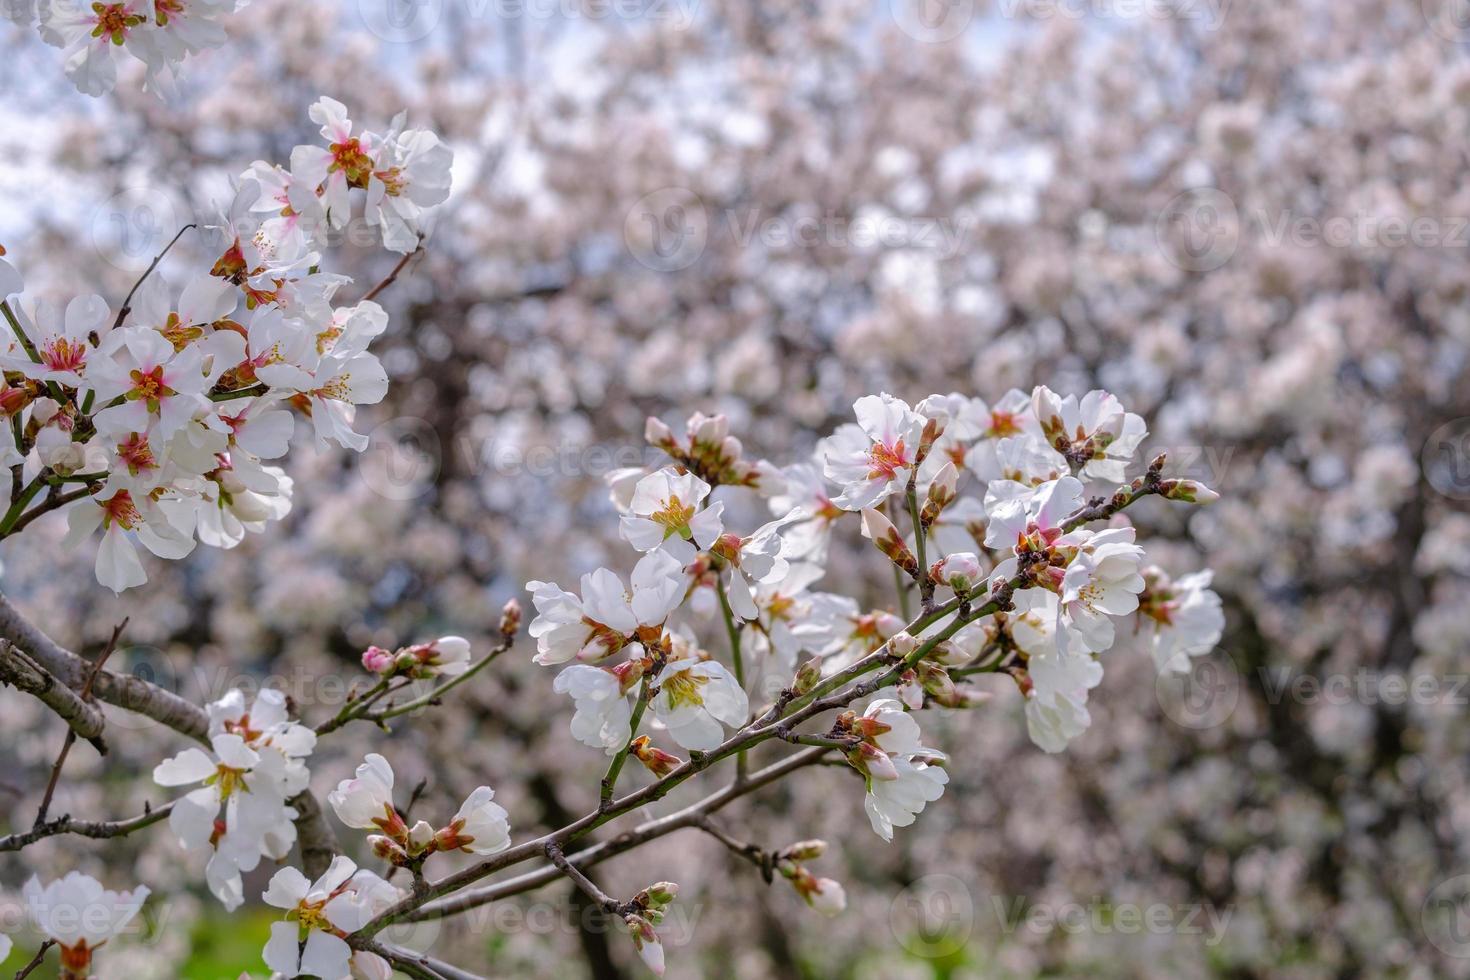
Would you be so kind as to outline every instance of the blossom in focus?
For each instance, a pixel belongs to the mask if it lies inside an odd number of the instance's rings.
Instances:
[[[887,780],[869,779],[864,808],[874,832],[887,841],[892,841],[894,827],[910,826],[927,803],[940,799],[949,777],[942,767],[931,764],[931,760],[943,759],[940,755],[930,752],[924,756],[900,757],[892,760],[896,773],[895,778]]]
[[[287,866],[274,873],[262,898],[267,904],[287,912],[286,920],[274,923],[262,955],[266,965],[286,977],[307,975],[323,978],[343,978],[349,975],[352,950],[338,933],[353,933],[372,917],[369,903],[350,886],[357,869],[352,859],[338,855],[318,880],[312,883],[297,869]]]
[[[718,746],[725,735],[721,723],[734,727],[743,726],[748,719],[749,708],[747,696],[731,673],[722,665],[713,661],[676,661],[667,665],[654,682],[658,691],[649,704],[656,717],[668,730],[675,742],[685,749],[708,751]]]
[[[823,443],[824,475],[842,489],[832,502],[844,510],[859,510],[871,507],[904,488],[916,461],[925,419],[904,402],[886,393],[861,397],[853,405],[858,422],[844,424]]]
[[[574,664],[561,670],[552,686],[557,693],[569,694],[574,700],[575,712],[571,722],[572,735],[580,742],[591,747],[603,749],[609,756],[616,754],[628,740],[632,711],[626,692],[618,676],[609,669],[585,664]]]
[[[350,827],[367,830],[378,829],[392,837],[401,836],[404,831],[403,822],[393,804],[394,773],[388,761],[380,754],[370,753],[357,769],[355,777],[341,781],[328,797],[329,804],[342,822]]]
[[[622,537],[637,550],[649,553],[661,547],[684,566],[693,561],[698,549],[708,549],[722,532],[723,503],[716,501],[707,507],[701,507],[711,491],[710,485],[691,473],[680,473],[666,467],[644,477],[636,485],[630,504],[630,513],[619,518]]]
[[[565,592],[553,583],[533,581],[527,583],[538,614],[529,626],[529,634],[537,640],[538,652],[533,661],[541,665],[553,665],[573,660],[598,661],[618,652],[645,628],[659,627],[683,599],[687,586],[680,562],[662,549],[648,552],[635,566],[628,589],[616,573],[604,567],[581,577],[581,597]]]
[[[489,855],[506,849],[510,844],[508,815],[504,808],[493,802],[493,789],[481,785],[465,800],[450,823],[436,833],[434,842],[441,851],[458,849],[478,855]]]

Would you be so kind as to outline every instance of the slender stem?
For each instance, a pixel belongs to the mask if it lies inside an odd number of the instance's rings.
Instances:
[[[912,615],[908,591],[908,583],[898,565],[894,564],[892,566],[895,587],[898,597],[901,616],[907,620]]]
[[[39,475],[25,487],[0,520],[0,539],[11,534],[15,525],[26,508],[45,484]]]
[[[46,817],[59,781],[61,771],[77,736],[75,729],[69,727],[61,749],[52,769],[48,782],[32,828],[41,828],[46,823]],[[115,649],[118,640],[129,621],[125,617],[114,629],[106,645],[93,664],[80,693],[82,701],[90,701],[93,687],[98,674]]]
[[[725,626],[729,640],[735,677],[738,684],[742,691],[746,690],[745,675],[741,645],[740,629],[736,622],[723,580],[716,577],[716,589]],[[742,751],[737,755],[736,783],[743,781],[748,773],[748,762],[746,753]]]
[[[179,240],[185,232],[196,227],[195,222],[183,226],[154,259],[134,283],[124,299],[114,322],[113,329],[121,328],[131,310],[131,301],[142,284],[157,267],[170,250]]]
[[[14,975],[14,980],[24,980],[40,966],[50,948],[55,944],[55,940],[47,939],[41,945],[31,960]]]
[[[606,806],[611,803],[615,789],[616,782],[628,756],[632,742],[637,736],[638,729],[648,704],[652,687],[652,678],[646,673],[642,679],[639,696],[631,714],[628,739],[612,760],[600,786],[600,806]]]
[[[934,585],[930,579],[926,553],[926,529],[921,520],[916,487],[917,469],[915,469],[909,480],[906,494],[908,511],[915,538],[915,550],[918,567],[918,579],[922,604],[926,608],[932,604]]]
[[[362,716],[368,720],[379,723],[437,703],[451,690],[469,680],[505,652],[511,645],[507,642],[497,647],[463,673],[451,678],[425,694],[402,704],[367,713]]]
[[[553,841],[548,843],[545,848],[546,855],[561,873],[570,879],[586,895],[601,907],[604,912],[615,914],[621,909],[618,902],[602,890],[584,874],[566,859],[560,846]]]
[[[411,260],[424,253],[421,236],[420,244],[413,250],[402,257],[386,277],[364,295],[360,302],[373,300],[395,281]]]

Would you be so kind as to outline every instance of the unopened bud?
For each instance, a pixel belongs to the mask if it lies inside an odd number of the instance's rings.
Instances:
[[[374,645],[365,650],[360,660],[365,669],[372,673],[383,675],[391,674],[395,667],[395,659],[394,654],[387,650]]]
[[[921,437],[919,446],[916,453],[916,465],[923,462],[945,429],[945,420],[937,417],[930,417],[926,422]]]
[[[410,829],[407,836],[410,851],[416,854],[429,847],[435,836],[435,829],[426,820],[418,820]]]
[[[380,835],[370,835],[367,839],[369,846],[375,856],[396,866],[400,866],[408,862],[409,858],[407,852],[390,838]]]
[[[792,682],[792,690],[799,696],[803,696],[815,688],[820,681],[821,677],[820,661],[814,658],[808,660],[799,667]]]
[[[677,446],[671,428],[656,417],[650,416],[647,420],[645,426],[645,439],[649,444],[661,449],[668,450]]]
[[[1200,504],[1211,503],[1219,499],[1219,493],[1193,480],[1167,480],[1160,485],[1162,494],[1168,499]]]
[[[523,612],[521,604],[518,598],[512,597],[503,605],[498,628],[501,635],[508,641],[514,639],[521,627],[523,619]]]
[[[660,908],[669,904],[675,900],[679,889],[677,883],[666,881],[662,881],[650,886],[640,894],[646,898],[648,907]]]
[[[811,839],[798,842],[791,845],[782,851],[780,857],[795,861],[810,861],[821,857],[827,849],[827,843],[821,839]]]
[[[930,573],[931,577],[936,583],[948,586],[958,593],[969,593],[981,580],[981,565],[977,556],[970,552],[958,552],[945,557],[933,566]]]
[[[942,703],[955,697],[955,684],[943,666],[929,661],[922,661],[917,666],[918,678],[924,690],[938,701]]]
[[[697,411],[688,419],[687,430],[692,441],[713,445],[722,442],[729,433],[729,420],[727,416],[718,413],[710,417]]]
[[[930,526],[937,520],[944,508],[956,499],[957,493],[958,472],[954,462],[946,462],[928,486],[925,503],[920,516],[920,524],[926,528]]]
[[[849,764],[869,778],[884,781],[898,780],[898,772],[889,756],[874,745],[866,741],[860,743],[848,752],[846,757]]]
[[[867,508],[862,511],[862,534],[873,541],[880,551],[906,573],[916,576],[918,572],[918,562],[891,521],[874,508]]]
[[[660,777],[666,776],[683,763],[679,758],[652,745],[651,738],[645,734],[637,738],[631,743],[630,750],[649,771]]]
[[[905,658],[915,651],[919,645],[919,640],[906,631],[901,630],[890,638],[888,642],[890,652],[897,657]]]

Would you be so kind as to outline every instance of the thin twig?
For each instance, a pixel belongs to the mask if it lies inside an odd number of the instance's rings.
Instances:
[[[196,227],[196,223],[189,223],[181,228],[138,278],[126,296],[114,322],[113,329],[121,328],[127,316],[131,311],[131,302],[138,289],[182,236],[185,232]]]
[[[553,841],[545,844],[545,853],[557,869],[574,883],[587,897],[591,899],[606,913],[611,915],[620,913],[622,908],[619,902],[603,891],[574,865],[567,860],[559,844]]]
[[[77,736],[75,728],[69,728],[65,737],[62,748],[52,769],[33,827],[38,828],[45,824],[48,811],[58,784],[61,771]],[[106,645],[92,666],[80,693],[81,701],[90,702],[94,683],[103,666],[115,649],[117,641],[129,620],[125,618],[114,629]]]
[[[424,253],[421,236],[415,249],[403,256],[396,264],[386,277],[364,295],[360,302],[372,301],[389,286],[393,284],[411,260]]]
[[[55,944],[54,940],[48,939],[41,944],[33,958],[14,975],[14,980],[23,980],[41,965],[47,952]]]
[[[97,839],[109,839],[124,836],[152,825],[166,818],[175,806],[172,801],[157,808],[150,808],[145,805],[145,812],[138,816],[122,820],[101,822],[89,821],[78,821],[67,815],[51,820],[27,832],[0,837],[0,852],[19,850],[41,839],[65,834]]]

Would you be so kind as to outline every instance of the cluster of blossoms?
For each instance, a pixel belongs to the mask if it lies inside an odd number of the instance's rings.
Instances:
[[[419,245],[428,209],[448,197],[451,152],[426,130],[403,130],[401,116],[387,135],[354,134],[341,104],[324,98],[311,108],[328,145],[296,147],[289,169],[258,162],[240,177],[238,192],[220,224],[227,247],[209,272],[192,278],[176,293],[158,277],[146,278],[117,312],[96,294],[76,297],[61,311],[18,298],[24,284],[14,268],[0,259],[0,306],[14,336],[1,352],[0,412],[10,423],[0,460],[14,478],[0,481],[0,538],[15,533],[44,511],[69,505],[71,543],[102,533],[95,565],[98,582],[118,592],[148,580],[134,542],[162,558],[181,559],[199,542],[226,549],[288,513],[293,485],[282,469],[269,463],[287,454],[299,415],[308,418],[318,446],[333,442],[360,452],[368,440],[352,428],[356,406],[382,400],[387,375],[368,347],[387,327],[387,314],[371,299],[338,306],[333,298],[348,278],[321,271],[314,236],[349,221],[351,188],[365,191],[365,220],[381,229],[385,246],[407,254]]]
[[[169,814],[169,824],[187,853],[208,855],[205,873],[207,887],[231,911],[244,902],[241,873],[253,870],[264,856],[277,862],[286,858],[296,840],[295,811],[287,802],[307,787],[310,775],[305,761],[316,745],[315,731],[289,720],[285,696],[276,690],[263,690],[248,707],[243,693],[238,689],[208,706],[211,749],[189,748],[155,767],[153,780],[164,788],[204,784],[176,801]]]
[[[872,669],[895,662],[896,694],[841,713],[816,743],[839,749],[866,783],[865,809],[875,832],[886,841],[944,793],[944,754],[923,746],[914,713],[931,704],[969,708],[991,697],[965,679],[984,672],[1009,674],[1024,697],[1028,729],[1037,746],[1055,753],[1088,728],[1087,693],[1102,679],[1100,656],[1114,644],[1116,618],[1141,611],[1161,670],[1212,649],[1224,625],[1205,572],[1172,583],[1157,569],[1145,575],[1133,528],[1116,520],[1099,531],[1083,526],[1114,515],[1142,495],[1205,503],[1215,494],[1192,482],[1164,478],[1161,458],[1130,483],[1122,482],[1147,429],[1106,391],[1062,398],[1043,387],[1029,395],[1013,390],[994,405],[958,394],[934,395],[914,407],[888,394],[860,398],[855,419],[820,444],[814,460],[784,470],[746,459],[723,418],[694,417],[683,440],[655,418],[646,425],[647,440],[672,460],[654,471],[621,470],[609,475],[622,538],[641,555],[627,580],[607,567],[585,574],[575,594],[549,582],[531,581],[538,664],[561,667],[553,687],[574,699],[573,737],[614,757],[611,779],[629,753],[662,778],[682,762],[653,743],[660,736],[693,753],[711,753],[735,743],[727,734],[809,702]],[[847,514],[857,512],[861,528],[899,573],[898,609],[865,609],[849,597],[812,589],[824,574],[832,528]],[[782,869],[809,901],[828,910],[841,904],[841,886],[820,882],[796,866]],[[718,607],[731,642],[728,666],[700,644],[696,627]],[[751,491],[766,500],[774,519],[744,534],[727,519]],[[757,678],[774,672],[787,680],[778,696]],[[774,701],[751,708],[763,691]]]
[[[572,735],[610,757],[599,809],[582,826],[637,808],[640,793],[616,799],[617,777],[631,755],[657,780],[678,782],[722,757],[741,755],[767,738],[807,745],[811,760],[834,750],[863,781],[863,807],[874,833],[887,842],[942,796],[949,781],[944,753],[924,745],[918,717],[929,706],[970,709],[994,697],[974,683],[980,675],[1008,675],[1021,693],[1030,737],[1046,752],[1059,751],[1088,728],[1087,701],[1123,616],[1136,613],[1159,671],[1178,671],[1217,642],[1224,621],[1206,571],[1177,578],[1149,566],[1119,512],[1146,495],[1203,503],[1214,495],[1198,484],[1164,477],[1162,457],[1124,484],[1143,424],[1104,392],[1063,399],[1040,387],[1030,398],[1014,391],[994,407],[961,395],[933,396],[913,407],[887,394],[859,399],[856,420],[817,445],[816,460],[785,470],[747,459],[722,418],[695,417],[683,442],[652,421],[646,431],[675,461],[647,472],[618,472],[610,478],[622,537],[639,556],[627,579],[605,567],[582,576],[577,593],[533,580],[535,663],[558,668],[553,688],[573,698]],[[209,749],[189,748],[156,767],[154,780],[165,787],[198,786],[170,804],[169,823],[187,853],[206,855],[205,882],[228,910],[243,904],[242,873],[289,856],[310,774],[305,763],[321,736],[355,720],[382,721],[434,703],[509,647],[520,627],[520,605],[513,599],[500,616],[501,647],[472,663],[470,642],[455,635],[361,656],[375,683],[315,731],[291,720],[285,696],[267,690],[250,701],[238,690],[207,706]],[[431,821],[412,812],[419,799],[395,800],[395,772],[384,755],[371,755],[327,797],[330,809],[388,869],[384,877],[339,854],[316,880],[290,865],[276,872],[262,898],[286,916],[273,925],[263,959],[279,976],[387,980],[409,954],[371,939],[377,928],[449,889],[424,877],[433,854],[503,855],[511,846],[509,816],[488,786],[475,787],[449,820]],[[678,886],[660,881],[622,903],[601,892],[559,849],[579,833],[575,825],[534,843],[557,867],[622,924],[649,969],[664,972],[660,927]],[[865,609],[849,597],[813,590],[825,574],[830,535],[848,515],[896,571],[895,608]],[[758,865],[769,881],[779,872],[812,909],[833,916],[846,906],[843,886],[806,868],[826,847],[811,840],[772,853],[730,839],[706,820],[700,825]],[[92,951],[125,926],[147,891],[111,898],[120,911],[87,931],[58,935],[65,964],[89,966]],[[722,620],[729,654],[721,658],[699,640],[716,615]],[[191,444],[193,409],[173,414],[170,438]],[[95,881],[69,878],[51,887],[105,900]],[[395,706],[392,697],[414,683],[440,679],[428,694]],[[275,340],[248,383],[264,383],[282,342]],[[742,534],[736,514],[772,516]],[[228,332],[217,326],[185,340],[181,349]],[[831,720],[823,731],[802,732],[799,725],[822,714]],[[100,432],[107,411],[139,411],[125,399],[96,413]],[[138,420],[151,431],[164,416],[150,407]],[[182,374],[213,370],[210,353]],[[140,496],[161,506],[170,494],[149,491]],[[412,890],[390,880],[398,872],[412,876]]]
[[[126,53],[146,66],[144,87],[162,96],[175,92],[179,65],[190,55],[223,45],[227,39],[223,21],[249,0],[94,0],[18,0],[6,4],[7,15],[20,26],[37,25],[43,41],[64,51],[66,74],[83,94],[101,97],[116,86],[118,65]]]
[[[475,789],[448,823],[436,828],[427,821],[418,819],[411,827],[393,801],[394,773],[388,761],[381,755],[369,754],[352,779],[342,780],[328,798],[328,802],[342,822],[351,828],[374,831],[367,839],[375,855],[398,867],[419,867],[431,853],[457,851],[483,855],[497,853],[509,846],[509,823],[506,811],[493,801],[494,791],[484,785]]]

